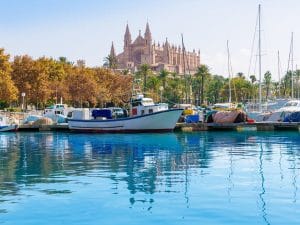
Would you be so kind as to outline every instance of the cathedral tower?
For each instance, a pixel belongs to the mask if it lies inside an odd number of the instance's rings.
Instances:
[[[183,61],[183,50],[181,47],[177,47],[172,44],[171,45],[167,39],[161,46],[159,43],[156,45],[152,38],[152,35],[149,24],[147,21],[145,28],[143,36],[140,30],[137,37],[133,40],[127,23],[124,35],[124,51],[116,55],[114,45],[112,44],[110,55],[115,55],[117,60],[118,69],[128,69],[134,72],[138,69],[140,65],[144,64],[148,64],[154,71],[158,72],[164,69],[170,72],[175,72],[183,75],[183,70],[184,64],[189,65],[189,69],[192,74],[196,72],[197,68],[200,64],[200,54],[195,51],[189,52],[185,52],[184,59]]]
[[[145,31],[144,35],[145,41],[146,46],[151,46],[152,44],[152,37],[149,26],[148,22],[147,22]]]
[[[115,50],[113,42],[112,43],[110,52],[110,56],[114,58],[116,58]]]
[[[128,49],[132,42],[131,35],[130,31],[129,30],[128,23],[126,26],[126,29],[124,37],[124,52],[127,48]]]
[[[152,45],[152,35],[149,27],[149,23],[147,22],[145,31],[144,35],[145,45],[144,56],[146,60],[144,61],[148,64],[152,64],[155,60],[153,56]]]

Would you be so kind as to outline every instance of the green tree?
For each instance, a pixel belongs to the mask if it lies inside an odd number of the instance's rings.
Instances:
[[[221,99],[221,90],[223,89],[225,81],[224,77],[216,75],[214,75],[208,84],[207,96],[208,102],[213,103],[213,104],[221,101],[225,99]]]
[[[166,88],[167,78],[169,74],[170,73],[166,70],[164,69],[160,71],[159,76],[160,80],[162,81],[162,85],[165,90]]]
[[[253,93],[251,87],[251,82],[246,80],[246,79],[239,77],[235,77],[231,79],[232,86],[236,89],[235,94],[235,101],[239,102],[243,102],[246,101],[252,97]],[[228,92],[229,91],[227,91],[229,87],[228,82],[225,82],[224,88],[221,90],[223,91],[222,96],[226,96]],[[225,98],[228,99],[228,98],[229,97]]]
[[[238,72],[237,75],[237,77],[244,79],[245,79],[245,77],[243,73],[242,72]]]
[[[288,97],[292,96],[291,93],[292,75],[292,71],[288,71],[283,78],[282,81],[281,87],[283,87],[283,95],[284,97]]]
[[[252,84],[254,84],[256,81],[256,76],[254,75],[250,75],[250,79]]]
[[[150,74],[151,74],[151,70],[149,65],[147,64],[142,64],[140,67],[138,73],[137,71],[137,75],[140,77],[142,77],[143,81],[143,92],[146,93],[147,89],[147,79]]]
[[[195,74],[195,81],[196,85],[195,85],[198,90],[198,93],[200,93],[200,104],[203,104],[204,102],[204,88],[206,80],[211,76],[209,70],[209,68],[205,65],[203,64],[197,68],[197,72]]]
[[[264,75],[264,82],[266,89],[266,99],[268,99],[270,93],[270,89],[271,85],[272,76],[270,72],[271,71],[267,71]]]
[[[108,55],[108,56],[104,58],[104,66],[105,66],[111,69],[115,70],[117,67],[117,59],[116,57],[112,55]]]

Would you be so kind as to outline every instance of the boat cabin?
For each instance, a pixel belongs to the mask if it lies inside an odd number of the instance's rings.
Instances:
[[[169,110],[168,109],[168,104],[164,103],[155,104],[152,98],[146,98],[142,95],[138,95],[137,98],[131,100],[131,116],[140,116],[155,113],[161,111]]]
[[[67,113],[65,112],[67,108],[67,105],[63,104],[57,104],[53,105],[49,107],[45,108],[44,113],[44,115],[66,115]]]
[[[298,100],[291,100],[289,101],[283,105],[284,106],[277,110],[278,111],[300,111],[300,101]]]
[[[0,127],[7,126],[8,122],[7,117],[0,115]]]

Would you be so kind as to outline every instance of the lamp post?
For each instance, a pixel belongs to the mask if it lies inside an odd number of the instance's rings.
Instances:
[[[163,86],[161,86],[159,87],[160,93],[160,101],[162,104],[162,94],[164,89]]]
[[[25,92],[23,92],[21,93],[22,99],[22,110],[24,113],[25,109],[24,111],[25,107],[25,103],[24,105],[25,100],[25,96],[26,96]]]

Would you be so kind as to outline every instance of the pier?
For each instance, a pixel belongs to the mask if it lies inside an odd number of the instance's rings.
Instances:
[[[226,124],[208,123],[177,123],[174,132],[185,132],[208,131],[238,131],[240,132],[247,131],[299,131],[300,123],[296,122],[285,123],[283,122],[274,122],[270,123],[260,122],[255,123],[230,123]],[[21,131],[69,131],[68,124],[41,125],[34,125],[24,124],[19,126],[18,130]]]
[[[45,125],[38,125],[22,124],[24,125],[19,125],[18,130],[21,131],[69,131],[68,124],[63,124]]]
[[[286,130],[299,131],[300,123],[296,122],[292,122],[288,123],[284,122],[267,122],[269,123],[263,122],[259,122],[255,123],[226,123],[222,124],[212,123],[177,123],[175,129],[175,131],[191,132],[196,131],[278,131],[282,130],[284,131]]]

